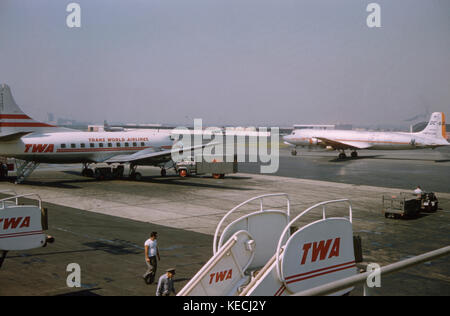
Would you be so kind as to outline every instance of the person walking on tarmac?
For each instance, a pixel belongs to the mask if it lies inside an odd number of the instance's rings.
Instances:
[[[148,267],[147,271],[143,277],[147,285],[148,284],[153,284],[156,273],[157,267],[157,261],[160,261],[160,257],[159,250],[157,246],[157,232],[152,232],[149,239],[145,243],[145,260]]]
[[[156,296],[170,296],[170,293],[176,294],[176,291],[175,291],[173,278],[175,274],[175,268],[171,268],[166,270],[166,273],[162,275],[159,279],[159,280],[156,292]]]

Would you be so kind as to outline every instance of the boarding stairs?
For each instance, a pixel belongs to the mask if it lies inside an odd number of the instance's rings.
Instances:
[[[48,216],[47,209],[42,207],[42,201],[38,194],[28,194],[18,195],[14,194],[15,195],[0,199],[0,269],[5,259],[8,251],[17,251],[33,249],[41,247],[45,247],[48,243],[52,243],[54,238],[46,235],[44,231],[48,230]],[[36,197],[37,199],[36,203],[26,205],[19,203],[19,199],[24,198],[31,198]],[[0,191],[3,194],[11,192],[9,189],[5,191]]]
[[[39,163],[31,161],[20,161],[16,159],[16,170],[17,178],[15,183],[18,184],[22,183],[39,165]]]
[[[289,197],[283,192],[255,197],[237,206],[227,213],[217,226],[214,238],[213,256],[177,295],[181,296],[274,296],[288,295],[357,274],[353,244],[352,217],[351,203],[347,200],[334,200],[317,204],[309,208],[290,221],[290,206]],[[224,223],[231,215],[241,211],[243,207],[255,201],[260,201],[260,210],[234,220],[220,233]],[[295,228],[294,224],[317,209],[322,209],[321,219],[305,224],[291,235],[291,231]],[[326,217],[327,207],[332,204],[340,209],[343,205],[348,207],[348,217]],[[264,208],[264,202],[268,200],[285,198],[287,208],[283,209]],[[347,293],[353,288],[348,288],[332,294],[339,295]]]

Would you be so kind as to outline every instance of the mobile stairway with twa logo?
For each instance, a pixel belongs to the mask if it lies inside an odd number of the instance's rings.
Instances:
[[[0,199],[0,269],[9,251],[16,251],[27,250],[41,247],[45,247],[49,243],[54,242],[54,238],[46,235],[44,231],[48,229],[48,218],[47,209],[43,208],[41,198],[36,194],[16,195],[13,191],[14,195],[6,198]],[[19,203],[19,199],[24,198],[32,198],[37,197],[36,205],[31,204],[27,205]],[[0,191],[3,194],[10,194],[10,191]]]
[[[322,202],[307,209],[290,221],[290,202],[287,194],[278,193],[255,197],[237,206],[227,213],[218,224],[214,237],[213,256],[178,294],[180,296],[280,296],[289,295],[306,290],[357,274],[352,225],[352,207],[350,201],[345,199]],[[252,213],[239,217],[234,220],[221,231],[225,221],[237,213],[250,208],[254,209]],[[327,209],[332,207],[334,212],[345,209],[348,216],[342,217],[327,217]],[[287,205],[281,209],[265,207],[265,203],[270,201],[273,206],[275,198],[279,204],[280,197]],[[311,215],[317,210],[321,211],[320,220],[310,221]],[[307,214],[308,222],[302,221],[302,225],[294,232],[294,224],[305,219]],[[350,292],[351,287],[332,294],[343,295]],[[255,211],[254,203],[259,201],[259,210]]]

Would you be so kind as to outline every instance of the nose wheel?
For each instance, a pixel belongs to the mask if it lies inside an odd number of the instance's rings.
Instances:
[[[295,148],[291,150],[291,154],[292,156],[296,156],[297,154],[297,152]]]

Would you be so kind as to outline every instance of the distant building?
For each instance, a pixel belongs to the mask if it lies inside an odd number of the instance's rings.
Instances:
[[[88,132],[104,132],[104,126],[102,125],[88,125]]]

